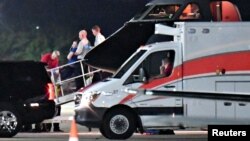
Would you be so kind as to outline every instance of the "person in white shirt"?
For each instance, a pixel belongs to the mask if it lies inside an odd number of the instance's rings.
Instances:
[[[97,25],[95,25],[94,27],[93,25],[92,32],[95,37],[94,47],[95,47],[101,43],[105,40],[105,38],[101,33],[101,28]]]
[[[79,61],[80,60],[83,59],[83,58],[90,49],[89,39],[88,41],[87,36],[87,32],[86,30],[82,30],[79,32],[79,36],[80,42],[78,44],[76,52],[73,54],[79,56],[77,57]]]

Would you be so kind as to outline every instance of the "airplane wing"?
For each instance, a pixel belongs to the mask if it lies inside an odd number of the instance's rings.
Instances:
[[[130,22],[126,24],[122,27],[122,28],[112,35],[105,41],[90,51],[84,58],[86,63],[91,66],[97,68],[105,70],[112,72],[116,71],[141,45],[145,45],[148,39],[154,32],[154,23],[149,23]]]

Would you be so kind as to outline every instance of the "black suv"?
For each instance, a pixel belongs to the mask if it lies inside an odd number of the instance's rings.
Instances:
[[[55,104],[52,98],[50,101],[50,99],[53,93],[53,86],[43,63],[30,61],[26,61],[22,62],[0,62],[0,137],[11,137],[16,135],[21,129],[22,125],[34,123],[41,122],[45,119],[48,119],[53,117],[55,113]]]

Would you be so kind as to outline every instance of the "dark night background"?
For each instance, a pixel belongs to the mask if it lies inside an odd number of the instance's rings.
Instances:
[[[40,60],[41,54],[56,49],[60,50],[62,54],[61,59],[61,63],[65,62],[66,55],[73,40],[78,39],[78,33],[80,29],[88,29],[88,37],[93,45],[94,38],[91,32],[91,27],[96,24],[101,26],[103,34],[107,37],[121,27],[124,23],[132,18],[136,13],[140,11],[149,0],[0,0],[0,51],[1,61],[6,60]]]

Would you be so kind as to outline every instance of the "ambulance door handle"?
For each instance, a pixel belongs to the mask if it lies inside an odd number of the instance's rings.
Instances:
[[[239,106],[246,106],[246,104],[244,103],[239,103]]]
[[[231,106],[233,104],[230,102],[224,102],[224,105],[227,106]]]
[[[211,31],[207,28],[204,28],[202,31],[203,34],[207,34]]]
[[[175,88],[177,86],[171,85],[166,85],[168,86],[164,86],[164,88]]]

